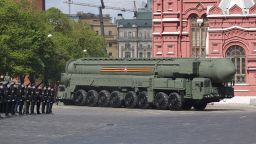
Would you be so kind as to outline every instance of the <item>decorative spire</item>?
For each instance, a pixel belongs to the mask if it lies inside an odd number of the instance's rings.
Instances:
[[[243,14],[247,14],[250,8],[255,4],[254,0],[222,0],[219,5],[219,7],[223,10],[224,14],[229,14],[229,10],[236,5],[242,9],[243,10]]]

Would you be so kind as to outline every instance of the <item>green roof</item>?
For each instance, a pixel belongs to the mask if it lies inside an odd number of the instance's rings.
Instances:
[[[122,27],[127,28],[131,28],[135,25],[138,27],[152,27],[152,19],[122,19],[117,21],[118,26],[121,26],[122,24]]]
[[[152,21],[152,12],[150,11],[145,11],[141,12],[138,12],[137,15],[137,19],[151,19]]]

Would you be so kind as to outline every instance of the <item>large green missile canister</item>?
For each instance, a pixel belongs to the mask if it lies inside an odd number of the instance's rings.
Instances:
[[[73,103],[77,105],[123,107],[121,106],[132,108],[146,108],[150,105],[154,105],[158,109],[182,110],[180,109],[188,110],[192,108],[192,106],[197,110],[202,110],[206,108],[207,103],[217,102],[225,98],[230,98],[234,97],[234,90],[231,81],[235,74],[235,68],[230,59],[214,59],[192,58],[155,59],[119,59],[97,58],[89,58],[83,59],[72,60],[67,63],[65,73],[62,74],[61,81],[64,85],[65,89],[64,92],[59,92],[59,96],[62,101],[67,104]]]
[[[200,63],[199,70],[199,77],[206,77],[210,78],[213,82],[217,83],[230,82],[233,78],[236,72],[235,66],[234,65],[230,59],[212,59],[208,61],[203,61]]]
[[[222,83],[231,81],[235,73],[235,69],[234,65],[230,59],[224,59],[226,58],[218,59],[202,59],[192,58],[182,59],[178,58],[170,59],[104,59],[94,58],[96,59],[90,58],[92,59],[80,59],[68,62],[66,66],[66,74],[84,74],[119,75],[153,75],[160,78],[173,78],[188,77],[195,78],[193,77],[209,78],[215,83]]]

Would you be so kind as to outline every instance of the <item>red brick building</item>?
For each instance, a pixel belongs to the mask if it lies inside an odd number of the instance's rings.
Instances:
[[[27,1],[31,2],[33,7],[38,10],[43,11],[45,10],[45,0],[29,0]],[[18,3],[20,0],[17,0]]]
[[[227,57],[231,58],[235,65],[236,65],[237,71],[235,78],[236,83],[235,90],[235,96],[256,96],[256,7],[255,0],[197,0],[199,1],[191,0],[153,0],[153,57],[205,57],[214,58]]]
[[[33,6],[37,9],[41,11],[44,11],[45,9],[45,0],[29,0],[31,1]]]
[[[43,10],[44,12],[45,8],[45,0],[36,0],[36,8],[40,10]]]

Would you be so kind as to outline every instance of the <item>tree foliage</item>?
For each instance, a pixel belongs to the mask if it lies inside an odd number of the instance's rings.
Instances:
[[[7,72],[13,74],[34,74],[38,76],[49,78],[54,80],[59,79],[60,73],[64,71],[66,61],[86,56],[91,56],[95,57],[100,56],[105,56],[104,49],[105,46],[104,39],[96,34],[88,25],[81,23],[72,21],[64,14],[59,10],[55,8],[51,8],[44,12],[35,11],[28,3],[26,0],[24,0],[18,4],[9,0],[1,0],[0,4],[0,74]],[[88,53],[82,53],[86,49]]]

